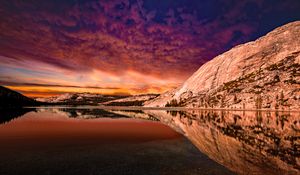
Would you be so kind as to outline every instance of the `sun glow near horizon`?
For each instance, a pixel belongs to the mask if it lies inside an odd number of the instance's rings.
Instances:
[[[235,1],[188,1],[176,0],[163,2],[155,0],[133,1],[124,0],[108,1],[54,1],[32,2],[12,0],[0,2],[0,85],[7,86],[28,96],[50,96],[68,92],[85,92],[109,94],[124,94],[161,93],[176,87],[182,83],[203,64],[220,54],[237,45],[256,39],[277,27],[300,18],[299,1],[278,1],[274,2],[264,1]],[[274,14],[279,14],[283,17],[279,19]]]

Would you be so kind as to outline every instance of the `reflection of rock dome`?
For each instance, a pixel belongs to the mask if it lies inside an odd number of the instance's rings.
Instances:
[[[168,121],[163,121],[170,126],[179,128],[186,136],[189,139],[198,147],[200,151],[206,154],[212,159],[225,166],[235,172],[239,174],[296,174],[300,173],[299,131],[294,127],[299,126],[300,113],[256,112],[243,111],[231,112],[184,111],[178,112],[174,111],[170,112],[162,111],[146,111],[150,114],[159,118],[168,119]]]

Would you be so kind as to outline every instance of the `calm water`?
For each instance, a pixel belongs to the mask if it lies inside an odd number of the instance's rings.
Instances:
[[[289,112],[228,111],[214,111],[186,110],[182,111],[170,110],[135,110],[131,108],[113,109],[103,109],[90,107],[64,108],[44,108],[0,111],[0,174],[77,174],[105,174],[110,175],[129,174],[171,174],[267,174],[300,174],[300,114]]]

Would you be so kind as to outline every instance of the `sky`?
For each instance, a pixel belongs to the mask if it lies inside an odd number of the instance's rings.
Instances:
[[[0,84],[32,97],[44,97],[62,94],[68,92],[86,92],[117,95],[126,94],[161,93],[176,87],[183,83],[194,72],[202,65],[216,56],[237,45],[254,40],[276,28],[289,22],[300,20],[300,0],[294,0],[138,0],[63,0],[45,0],[41,1],[29,0],[0,0]]]

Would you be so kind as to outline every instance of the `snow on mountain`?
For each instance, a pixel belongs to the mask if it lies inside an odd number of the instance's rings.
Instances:
[[[104,105],[121,106],[139,106],[143,105],[144,102],[151,100],[157,97],[159,95],[157,94],[142,94],[140,95],[135,95],[124,98],[113,100],[102,103],[100,104]]]
[[[105,95],[88,93],[87,93],[66,93],[61,95],[45,98],[37,98],[36,100],[41,102],[54,103],[64,104],[79,105],[87,105],[91,104],[96,105],[109,105],[118,106],[116,105],[123,106],[140,106],[146,101],[153,99],[159,95],[155,94],[147,94],[128,96]]]
[[[104,98],[108,100],[114,99],[114,97],[101,95],[101,94],[83,93],[67,93],[57,96],[50,97],[44,98],[36,98],[37,101],[51,103],[67,103],[84,102],[88,102],[88,101],[92,102],[96,100],[97,101],[103,101]],[[100,100],[101,99],[103,100]]]

